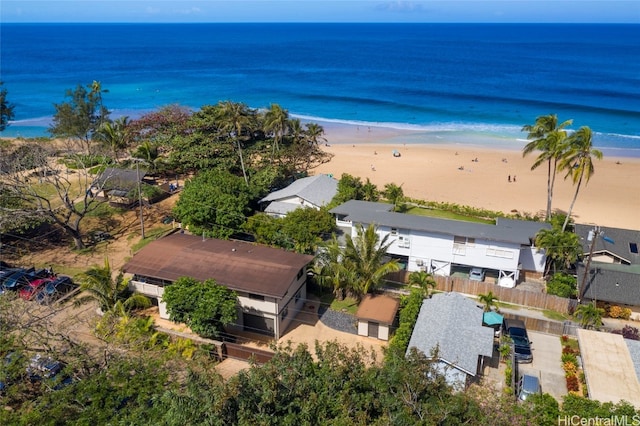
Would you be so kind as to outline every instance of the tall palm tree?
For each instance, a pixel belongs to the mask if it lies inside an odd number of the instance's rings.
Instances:
[[[564,232],[568,223],[583,180],[583,178],[586,185],[594,173],[594,168],[593,159],[602,159],[604,153],[592,147],[592,132],[589,127],[583,126],[568,138],[569,148],[559,167],[567,170],[567,174],[565,175],[565,179],[570,176],[574,185],[576,185],[576,190],[562,228]]]
[[[103,312],[117,312],[124,308],[127,312],[134,308],[138,307],[142,308],[150,306],[150,302],[148,298],[141,294],[131,292],[128,287],[128,281],[124,279],[123,273],[119,272],[115,280],[108,259],[105,259],[105,263],[103,267],[93,267],[78,276],[81,291],[86,294],[77,299],[74,303],[78,306],[93,300],[97,301],[100,307]]]
[[[478,300],[483,303],[484,307],[483,308],[484,312],[488,312],[492,311],[492,308],[495,307],[497,312],[498,311],[497,298],[490,290],[488,293],[484,294],[478,294]]]
[[[575,318],[579,319],[582,328],[594,328],[599,329],[602,325],[602,318],[605,312],[603,308],[597,308],[595,302],[592,302],[588,304],[582,304],[578,306],[575,310],[574,315]]]
[[[138,146],[136,150],[131,154],[133,158],[139,159],[144,161],[155,173],[158,169],[163,160],[160,156],[158,145],[151,142],[147,140]]]
[[[129,124],[128,117],[124,116],[112,122],[106,121],[99,127],[96,133],[96,137],[107,146],[111,149],[116,163],[118,162],[118,152],[128,146],[130,141],[130,136],[127,128]]]
[[[409,276],[408,280],[408,284],[412,286],[414,285],[419,286],[422,290],[425,297],[430,297],[430,289],[434,289],[437,284],[433,278],[430,274],[424,271],[413,271]]]
[[[241,140],[245,131],[250,129],[252,122],[252,115],[247,106],[242,103],[236,103],[229,101],[223,101],[218,103],[215,117],[219,120],[222,131],[231,137],[237,150],[241,164],[242,171],[245,182],[248,187],[248,179],[246,173],[242,151],[242,145]]]
[[[562,158],[566,150],[566,145],[565,141],[567,136],[565,128],[572,124],[572,120],[568,120],[558,125],[558,119],[556,114],[537,117],[535,124],[523,126],[522,131],[528,131],[527,139],[532,140],[523,148],[523,157],[535,151],[541,151],[531,168],[532,171],[546,162],[548,166],[547,199],[546,219],[549,220],[551,215],[553,191],[558,163]]]
[[[392,259],[388,261],[385,259],[388,248],[394,242],[389,240],[390,234],[386,234],[381,240],[378,234],[376,225],[371,224],[365,229],[362,225],[358,225],[356,238],[346,235],[346,245],[344,251],[344,262],[352,266],[356,274],[357,280],[351,290],[352,290],[357,298],[378,288],[382,282],[382,280],[388,273],[397,271],[401,268],[396,259]]]
[[[288,111],[284,109],[278,104],[271,104],[269,110],[265,113],[264,122],[264,127],[266,132],[273,132],[274,140],[273,153],[279,150],[279,144],[289,129],[289,118]]]

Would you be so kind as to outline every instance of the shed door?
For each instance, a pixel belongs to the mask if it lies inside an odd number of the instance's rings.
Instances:
[[[273,318],[267,318],[257,315],[243,313],[243,320],[244,330],[246,331],[274,336],[275,335],[274,320]]]
[[[379,323],[373,322],[368,322],[368,337],[373,337],[378,338],[379,328]]]

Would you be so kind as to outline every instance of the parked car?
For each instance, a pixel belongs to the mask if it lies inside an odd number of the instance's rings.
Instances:
[[[57,276],[56,278],[44,284],[44,288],[36,294],[35,299],[39,304],[49,304],[76,288],[76,286],[70,277],[66,276]]]
[[[31,300],[44,288],[46,284],[54,280],[54,278],[38,278],[31,281],[26,285],[22,287],[19,291],[19,296],[26,300]]]
[[[514,350],[516,362],[521,363],[529,363],[533,361],[533,355],[531,349],[531,343],[529,339],[525,324],[523,321],[514,319],[504,319],[503,332],[512,339],[514,346]]]
[[[27,375],[32,382],[46,381],[52,384],[53,389],[57,390],[72,383],[73,379],[69,376],[63,376],[59,373],[63,372],[65,365],[61,362],[50,357],[37,354],[31,359],[27,368]]]
[[[522,401],[527,400],[531,396],[537,394],[541,394],[541,388],[539,379],[536,375],[525,374],[520,377],[517,388],[518,395],[518,399]]]
[[[2,281],[2,286],[4,290],[18,290],[23,283],[22,279],[29,274],[35,271],[34,267],[27,269],[22,269],[10,275]]]
[[[469,275],[469,280],[476,281],[480,281],[480,282],[484,281],[485,277],[485,273],[484,269],[473,267],[475,268],[471,268]]]

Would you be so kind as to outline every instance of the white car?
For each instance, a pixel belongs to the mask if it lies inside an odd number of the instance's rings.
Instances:
[[[485,273],[483,269],[481,268],[477,268],[473,267],[475,268],[471,268],[469,275],[469,280],[476,281],[484,281],[485,277]]]

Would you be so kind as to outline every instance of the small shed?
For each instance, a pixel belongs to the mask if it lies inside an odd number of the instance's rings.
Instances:
[[[358,335],[372,337],[385,341],[389,340],[390,329],[394,322],[399,305],[399,300],[387,295],[367,295],[360,304],[356,316],[358,323]]]

